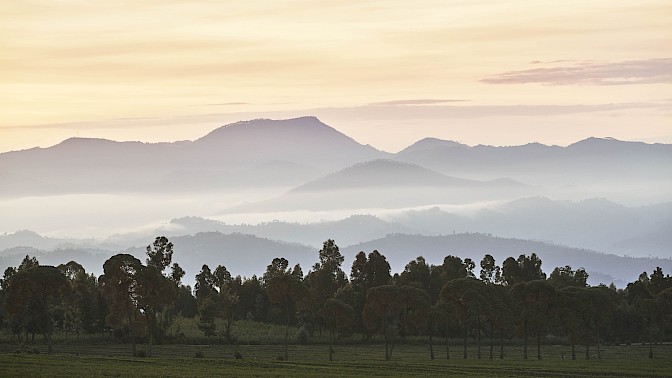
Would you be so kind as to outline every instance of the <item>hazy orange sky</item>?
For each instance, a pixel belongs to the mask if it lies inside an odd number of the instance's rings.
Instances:
[[[290,1],[214,1],[140,0],[126,1],[42,0],[4,2],[0,10],[0,152],[37,146],[47,147],[71,136],[98,137],[119,140],[166,141],[197,138],[225,123],[254,118],[285,118],[310,114],[361,142],[394,152],[423,137],[430,136],[473,144],[511,145],[534,141],[564,145],[589,136],[611,136],[621,139],[672,143],[672,3],[668,0],[495,1],[465,0],[368,1],[364,0]]]

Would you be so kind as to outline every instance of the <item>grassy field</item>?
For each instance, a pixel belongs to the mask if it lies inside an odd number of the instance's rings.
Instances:
[[[663,377],[672,376],[672,345],[656,345],[654,360],[647,359],[647,348],[642,346],[604,346],[602,359],[577,360],[561,359],[562,353],[569,354],[569,348],[565,346],[544,346],[542,360],[523,360],[521,347],[508,347],[506,360],[489,360],[486,348],[482,360],[476,359],[476,348],[469,348],[469,359],[462,360],[460,347],[452,347],[452,359],[445,360],[445,346],[438,346],[435,351],[437,359],[430,361],[428,345],[398,344],[391,361],[384,361],[384,345],[336,345],[335,361],[328,362],[327,345],[290,345],[288,362],[277,360],[283,350],[283,345],[237,345],[234,349],[244,357],[240,361],[233,357],[234,347],[230,345],[155,345],[153,358],[129,358],[130,345],[122,344],[98,345],[70,343],[55,345],[56,354],[48,355],[44,346],[18,348],[15,344],[0,344],[0,377],[69,376],[104,376],[117,377],[140,376],[182,377],[191,376],[373,376],[444,376],[449,375],[483,377],[512,377],[519,376],[542,377],[632,377],[636,376]]]
[[[79,376],[127,377],[132,376],[182,377],[207,376],[320,376],[324,377],[339,376],[414,376],[533,377],[632,377],[637,376],[672,377],[672,345],[655,345],[654,360],[648,359],[648,348],[640,344],[628,346],[602,346],[602,359],[586,359],[583,347],[577,347],[577,361],[570,360],[571,347],[547,345],[542,348],[543,360],[536,360],[536,346],[530,346],[529,360],[523,360],[521,346],[505,346],[505,360],[499,360],[496,348],[494,360],[489,360],[489,346],[482,346],[482,359],[478,360],[475,346],[469,346],[467,361],[462,358],[461,340],[451,340],[451,359],[446,359],[445,344],[435,345],[435,360],[430,359],[426,337],[409,338],[395,346],[392,360],[384,361],[384,346],[380,341],[364,344],[359,335],[351,336],[335,347],[336,353],[332,362],[328,361],[327,335],[316,332],[308,346],[297,342],[295,326],[290,331],[289,361],[283,361],[278,358],[284,354],[283,338],[285,330],[282,326],[241,320],[235,324],[233,332],[237,340],[236,346],[225,344],[223,338],[208,339],[202,336],[194,319],[178,319],[168,331],[173,344],[153,346],[153,357],[131,358],[131,345],[114,342],[101,336],[76,338],[71,335],[66,339],[64,334],[55,334],[54,354],[48,356],[46,346],[40,343],[19,346],[4,335],[0,344],[0,377]],[[243,359],[234,359],[234,352],[241,354]],[[146,351],[147,345],[139,345],[140,350]],[[593,346],[591,356],[597,353]]]

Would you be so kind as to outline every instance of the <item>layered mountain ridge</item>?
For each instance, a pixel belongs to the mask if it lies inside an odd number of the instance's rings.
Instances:
[[[172,237],[187,256],[202,252],[202,259],[234,266],[243,273],[249,264],[286,254],[309,264],[321,242],[332,237],[347,251],[378,249],[401,266],[419,255],[434,258],[450,253],[464,257],[481,258],[491,237],[498,254],[518,254],[550,250],[548,263],[588,267],[598,277],[626,280],[671,259],[672,211],[672,145],[621,141],[610,138],[589,138],[564,147],[531,143],[520,146],[472,146],[433,137],[422,139],[394,155],[358,142],[311,116],[286,120],[250,120],[223,126],[196,140],[167,143],[119,142],[101,139],[71,138],[51,147],[0,153],[0,233],[0,262],[10,264],[24,253],[39,254],[47,264],[69,256],[93,263],[116,250],[142,254],[144,246],[160,233]],[[628,260],[625,256],[610,258],[610,253],[657,259]],[[627,266],[610,266],[607,260]],[[475,233],[482,237],[458,237]]]

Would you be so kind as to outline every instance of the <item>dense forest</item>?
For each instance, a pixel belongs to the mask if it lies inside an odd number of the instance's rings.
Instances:
[[[410,338],[427,340],[432,360],[440,355],[451,358],[449,339],[462,339],[460,357],[467,358],[467,345],[476,346],[479,358],[505,358],[505,346],[515,342],[523,346],[524,356],[541,359],[541,346],[550,339],[571,346],[571,359],[577,359],[577,345],[585,349],[585,358],[601,358],[601,343],[649,343],[649,358],[654,354],[653,343],[672,340],[672,278],[659,268],[650,273],[644,272],[624,289],[608,286],[588,286],[586,270],[569,266],[555,267],[548,277],[542,270],[542,262],[535,253],[506,258],[500,265],[487,253],[480,262],[448,255],[441,265],[429,265],[422,256],[410,261],[402,272],[393,274],[385,256],[377,250],[357,253],[348,276],[343,269],[344,258],[333,240],[325,241],[315,264],[304,274],[303,268],[279,257],[272,260],[261,277],[233,276],[223,264],[212,269],[205,264],[196,276],[194,288],[181,283],[186,271],[172,261],[173,244],[163,235],[147,246],[145,263],[130,254],[116,254],[104,263],[102,276],[96,277],[74,261],[56,267],[40,265],[36,258],[27,256],[18,267],[7,268],[0,282],[0,324],[11,342],[32,343],[44,341],[52,353],[52,335],[57,332],[68,334],[103,334],[120,343],[129,343],[134,357],[138,354],[137,343],[145,344],[150,357],[153,344],[180,343],[179,338],[168,336],[166,330],[178,317],[197,318],[199,330],[210,340],[236,343],[231,327],[240,319],[284,325],[285,361],[292,326],[299,331],[292,340],[308,340],[316,332],[329,334],[330,360],[333,353],[332,344],[343,341],[384,343],[386,359],[391,359],[395,344]],[[444,344],[445,350],[439,353],[434,344]]]

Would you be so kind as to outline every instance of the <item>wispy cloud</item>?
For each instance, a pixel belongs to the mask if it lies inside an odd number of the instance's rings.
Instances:
[[[410,99],[406,100],[399,100],[380,102],[370,103],[369,106],[402,106],[425,105],[433,105],[446,103],[459,102],[470,101],[463,99]]]
[[[193,104],[188,106],[197,106],[195,107],[202,106],[229,106],[244,105],[248,105],[251,103],[243,102],[228,102],[224,103],[218,103],[198,104]]]
[[[668,83],[672,83],[672,58],[638,60],[614,62],[579,61],[570,65],[506,72],[488,77],[480,81],[492,84],[520,84],[535,83],[547,85],[622,85]],[[532,64],[544,64],[544,62],[533,61]],[[564,62],[568,61],[557,61],[549,63]]]
[[[335,117],[341,119],[366,120],[466,119],[497,117],[542,117],[559,115],[648,109],[669,110],[672,102],[667,100],[647,102],[561,105],[453,105],[429,104],[425,106],[401,106],[395,101],[388,103],[374,103],[362,106],[315,108],[292,110],[237,112],[217,112],[167,117],[153,117],[119,118],[87,122],[75,122],[0,126],[0,130],[41,129],[53,129],[76,130],[163,127],[174,125],[189,125],[201,123],[219,124],[257,118],[266,118],[281,119],[309,115],[315,115],[319,117]],[[448,102],[461,100],[444,100]],[[227,103],[222,105],[229,105],[235,103]]]

